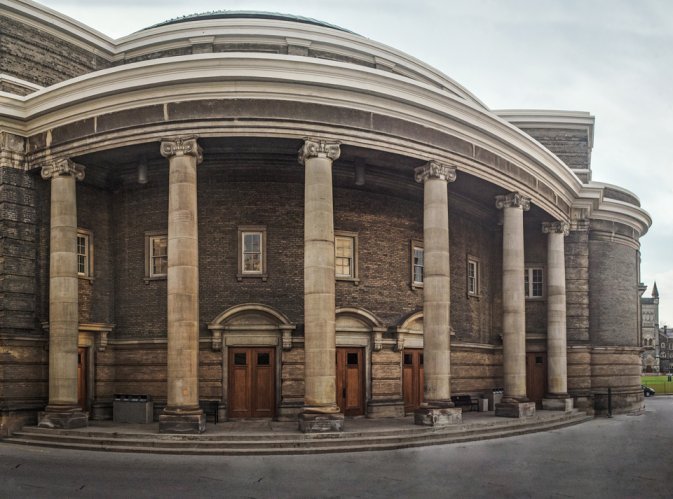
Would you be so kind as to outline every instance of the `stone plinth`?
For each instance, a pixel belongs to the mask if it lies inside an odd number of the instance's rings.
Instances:
[[[204,413],[200,411],[193,414],[168,414],[165,412],[159,416],[159,429],[160,433],[198,434],[205,432],[206,421],[206,417]]]
[[[462,421],[462,411],[460,408],[450,407],[445,408],[421,407],[414,412],[414,423],[417,425],[441,427],[456,424],[460,424]]]
[[[84,412],[78,407],[63,407],[47,406],[44,412],[38,412],[38,419],[39,422],[38,427],[56,429],[71,429],[85,427],[88,425],[88,414]]]
[[[495,409],[495,415],[499,417],[522,418],[527,417],[531,417],[535,415],[535,402],[503,402],[505,403],[496,404]]]
[[[317,413],[301,413],[298,418],[298,427],[300,432],[307,433],[317,433],[338,432],[342,432],[344,428],[344,415],[340,413],[331,413],[327,414]]]
[[[573,398],[544,398],[542,401],[542,405],[544,410],[548,410],[570,412],[574,409]]]
[[[404,417],[404,401],[400,399],[398,400],[376,400],[370,401],[367,405],[367,418],[395,418]]]

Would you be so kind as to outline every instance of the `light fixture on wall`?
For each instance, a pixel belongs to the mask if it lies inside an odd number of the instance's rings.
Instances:
[[[148,182],[148,167],[146,158],[142,155],[138,163],[137,172],[137,182],[143,185]]]

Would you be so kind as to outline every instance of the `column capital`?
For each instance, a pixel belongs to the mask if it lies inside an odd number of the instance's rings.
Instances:
[[[58,176],[73,175],[76,180],[83,180],[85,175],[85,166],[76,163],[69,159],[62,159],[60,160],[56,160],[42,166],[41,173],[42,178],[46,180]]]
[[[330,142],[316,139],[306,138],[303,145],[298,152],[298,162],[302,165],[304,165],[306,160],[319,157],[327,158],[333,161],[337,160],[340,156],[340,142]]]
[[[530,209],[530,205],[531,199],[526,197],[522,195],[517,192],[511,192],[511,193],[496,196],[496,209],[502,209],[508,207],[516,208],[520,208],[524,211],[528,211]]]
[[[453,182],[456,178],[456,168],[452,166],[433,160],[420,167],[414,169],[416,182],[422,183],[429,179],[440,179],[449,182]]]
[[[179,137],[172,139],[162,139],[160,151],[162,156],[169,159],[175,156],[192,156],[196,158],[197,164],[201,163],[203,159],[203,153],[202,149],[197,142],[197,138],[192,136],[193,137]]]
[[[565,222],[561,221],[555,221],[551,222],[542,222],[542,233],[561,233],[566,237],[569,233],[569,224]]]

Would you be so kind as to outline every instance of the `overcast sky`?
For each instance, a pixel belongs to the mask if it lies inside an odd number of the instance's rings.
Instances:
[[[642,279],[648,286],[648,297],[656,280],[660,294],[660,323],[673,326],[673,155],[670,151],[673,140],[673,0],[415,0],[313,0],[309,1],[219,0],[44,0],[40,2],[116,39],[164,20],[189,14],[215,10],[262,10],[300,15],[327,21],[408,53],[437,68],[467,88],[492,109],[554,109],[588,111],[596,117],[595,139],[592,157],[593,180],[620,185],[636,193],[654,221],[651,230],[642,240]]]

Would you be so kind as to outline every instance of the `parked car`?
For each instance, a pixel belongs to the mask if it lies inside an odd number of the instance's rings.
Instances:
[[[642,389],[643,389],[644,395],[645,397],[649,397],[654,396],[656,392],[655,391],[654,389],[649,387],[645,385],[641,385]]]

